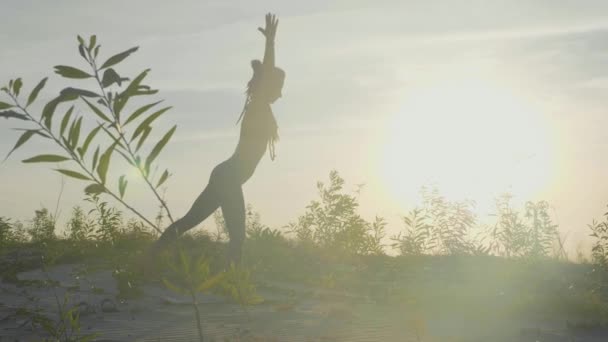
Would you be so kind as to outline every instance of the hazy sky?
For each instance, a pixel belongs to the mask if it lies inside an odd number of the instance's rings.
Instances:
[[[44,76],[51,77],[39,100],[42,104],[68,83],[52,72],[52,66],[60,64],[84,67],[77,52],[76,35],[97,34],[104,57],[136,45],[141,48],[118,69],[127,76],[151,67],[148,83],[161,91],[157,96],[175,107],[155,127],[177,125],[179,129],[159,161],[173,172],[166,196],[175,216],[182,216],[205,185],[213,166],[230,155],[236,144],[239,129],[234,124],[244,103],[243,89],[251,75],[250,60],[263,57],[263,38],[255,29],[263,23],[263,14],[269,11],[279,14],[280,22],[277,38],[277,63],[288,73],[282,99],[273,106],[281,134],[275,163],[265,156],[253,178],[245,185],[245,197],[271,226],[280,227],[301,214],[306,204],[316,196],[315,181],[326,179],[331,169],[339,170],[351,190],[359,183],[367,184],[361,196],[363,214],[370,219],[375,213],[388,218],[393,233],[402,227],[398,217],[412,208],[419,187],[433,180],[453,198],[471,197],[478,201],[482,214],[490,211],[492,195],[511,189],[520,201],[545,199],[553,205],[558,221],[573,248],[587,235],[586,225],[603,214],[608,198],[608,138],[608,1],[540,1],[291,1],[19,1],[0,1],[0,83],[21,76],[28,91]],[[62,179],[46,165],[23,165],[19,161],[36,153],[57,151],[41,142],[28,144],[0,166],[0,215],[27,220],[39,206],[54,208]],[[68,216],[70,208],[82,202],[82,184],[68,179],[61,203],[62,219]],[[156,205],[133,179],[127,199],[153,217]],[[0,120],[0,151],[9,151],[18,136],[18,122]]]

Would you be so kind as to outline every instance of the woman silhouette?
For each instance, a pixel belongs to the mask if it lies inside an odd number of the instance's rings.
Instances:
[[[228,253],[229,261],[239,263],[241,259],[242,247],[245,237],[245,223],[246,215],[242,186],[253,174],[258,164],[268,148],[272,161],[275,157],[274,144],[278,137],[278,127],[270,105],[280,98],[285,76],[285,72],[275,66],[274,41],[278,24],[278,20],[275,15],[267,14],[265,28],[257,28],[265,37],[266,41],[263,62],[256,60],[252,61],[253,77],[248,83],[246,92],[247,98],[242,112],[237,123],[242,119],[239,141],[232,156],[215,167],[211,173],[208,184],[196,200],[185,216],[171,224],[163,233],[159,239],[153,246],[151,251],[156,254],[183,233],[197,225],[211,215],[216,209],[221,208],[224,217],[230,240]]]

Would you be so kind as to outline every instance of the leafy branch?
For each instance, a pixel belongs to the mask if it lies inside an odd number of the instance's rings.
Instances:
[[[47,77],[40,81],[29,95],[26,104],[22,105],[19,97],[23,83],[21,79],[10,80],[7,86],[0,88],[11,98],[12,103],[0,102],[0,117],[25,121],[35,124],[34,128],[18,129],[24,131],[6,158],[36,135],[53,141],[66,153],[61,155],[53,154],[42,154],[22,161],[26,163],[35,163],[48,162],[58,163],[73,161],[77,165],[77,170],[60,168],[55,170],[66,176],[90,182],[85,188],[85,192],[91,194],[108,194],[138,216],[149,225],[160,232],[160,228],[136,209],[125,202],[124,198],[128,183],[126,175],[120,175],[116,191],[111,189],[108,180],[109,165],[115,151],[119,153],[125,161],[137,170],[166,212],[172,223],[173,219],[167,204],[158,192],[158,188],[166,182],[170,175],[167,168],[156,181],[150,172],[151,167],[176,130],[176,125],[169,129],[153,147],[147,155],[141,153],[141,149],[152,130],[152,123],[172,107],[164,107],[147,116],[147,112],[163,101],[151,102],[136,109],[123,121],[121,117],[129,100],[135,97],[153,95],[159,92],[142,83],[150,69],[145,70],[129,82],[129,78],[123,77],[113,68],[139,48],[135,47],[112,56],[98,67],[98,59],[100,47],[94,34],[86,44],[82,37],[78,36],[78,52],[91,68],[91,73],[74,67],[61,65],[55,66],[55,72],[65,78],[81,80],[94,79],[99,87],[96,91],[70,87],[61,90],[58,96],[49,101],[44,107],[38,119],[28,110],[46,84]],[[67,110],[61,119],[58,128],[53,128],[53,120],[59,105],[73,102],[81,99],[97,120],[94,128],[85,135],[83,122],[84,116],[74,115],[74,104]],[[110,138],[111,143],[107,146],[97,145],[95,149],[91,145],[101,130]],[[127,138],[127,125],[140,121],[129,138]],[[93,157],[88,157],[87,152],[94,150]]]

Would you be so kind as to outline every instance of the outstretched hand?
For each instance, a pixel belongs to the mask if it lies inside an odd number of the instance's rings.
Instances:
[[[274,41],[278,24],[278,20],[275,14],[268,13],[265,18],[266,22],[265,24],[265,28],[259,27],[258,30],[265,36],[268,41]]]

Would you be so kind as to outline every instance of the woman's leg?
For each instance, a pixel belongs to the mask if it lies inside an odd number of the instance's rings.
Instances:
[[[169,244],[177,239],[180,235],[199,224],[212,214],[219,206],[220,200],[216,190],[213,188],[211,180],[210,183],[198,197],[190,209],[185,216],[177,220],[168,227],[165,230],[155,245],[156,250],[160,250],[164,248]]]
[[[227,185],[221,191],[221,208],[229,235],[230,240],[228,247],[228,262],[232,262],[238,265],[241,261],[242,249],[243,243],[245,239],[246,229],[245,225],[246,219],[244,197],[240,183],[235,179],[234,183]]]

